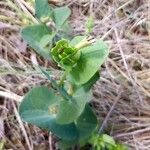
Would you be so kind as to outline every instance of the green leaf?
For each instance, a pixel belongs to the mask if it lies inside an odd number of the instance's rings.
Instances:
[[[71,13],[70,9],[67,7],[58,7],[60,8],[56,8],[55,7],[54,12],[53,16],[54,14],[53,18],[54,17],[53,19],[56,25],[57,29],[60,29],[65,23],[69,17]]]
[[[52,33],[51,35],[47,34],[49,35],[45,35],[41,38],[40,43],[40,44],[42,47],[46,47],[49,43],[50,45],[50,42],[52,42],[52,41],[54,37],[54,35]],[[51,43],[51,44],[52,44],[52,43]]]
[[[96,82],[100,77],[99,72],[96,72],[92,78],[87,82],[84,84],[83,83],[84,90],[88,92]]]
[[[106,134],[101,134],[96,133],[92,134],[92,135],[88,141],[92,146],[94,146],[95,149],[98,149],[100,147],[101,149],[114,150],[129,150],[129,148],[125,145],[118,143],[116,143],[114,139],[112,139],[114,138]]]
[[[73,123],[64,125],[57,124],[56,122],[57,108],[58,110],[59,101],[61,101],[61,97],[57,95],[51,90],[45,87],[35,87],[37,88],[33,88],[30,92],[26,94],[19,108],[19,113],[22,119],[27,122],[35,125],[41,128],[46,129],[49,131],[53,132],[57,136],[66,140],[73,140],[77,138],[77,131],[75,126]]]
[[[61,37],[65,39],[70,40],[73,38],[72,32],[72,28],[69,22],[70,21],[66,21],[61,28],[60,32],[59,30],[58,33]]]
[[[77,120],[76,123],[77,129],[79,133],[79,139],[80,141],[85,139],[89,137],[90,137],[91,134],[96,130],[98,123],[97,118],[95,114],[92,110],[88,104],[87,104],[85,108],[83,113],[81,115]]]
[[[115,146],[113,150],[130,150],[130,148],[125,145],[121,144],[117,144],[116,148]]]
[[[113,139],[114,138],[106,134],[104,134],[103,133],[102,138],[104,142],[113,146],[116,146],[115,140]]]
[[[48,0],[35,0],[35,14],[37,18],[43,20],[43,19],[48,17],[48,18],[52,16],[53,10],[53,8],[49,5]]]
[[[88,18],[85,26],[86,26],[86,33],[89,34],[93,31],[94,25],[94,18],[92,16],[88,16],[90,17]]]
[[[80,87],[84,88],[85,91],[88,92],[90,91],[92,87],[100,77],[98,70],[94,75],[89,81],[82,85],[74,85],[74,88],[75,90],[79,88]]]
[[[70,150],[71,147],[75,146],[76,142],[75,144],[76,141],[66,141],[62,140],[58,142],[56,147],[58,148],[56,149],[66,150]]]
[[[72,70],[69,75],[71,79],[72,80],[73,80],[75,84],[80,85],[84,84],[85,83],[92,78],[93,75],[97,72],[100,67],[104,62],[108,55],[108,49],[107,45],[103,42],[99,40],[91,46],[81,49],[81,54],[80,58],[77,63],[77,64]]]
[[[63,100],[65,101],[60,102],[58,114],[56,120],[57,118],[57,123],[60,124],[67,124],[73,122],[79,115],[78,109],[76,104],[75,104],[71,101],[67,101]]]
[[[70,123],[74,121],[80,116],[84,109],[87,102],[89,102],[91,98],[91,92],[86,93],[83,88],[82,90],[82,88],[77,91],[76,92],[73,96],[73,101],[64,101],[60,102],[59,108],[58,110],[58,114],[56,118],[57,119],[57,123],[62,124],[66,124]]]
[[[53,85],[58,91],[65,100],[59,102],[58,115],[57,113],[56,120],[58,124],[66,124],[70,123],[74,121],[80,116],[84,109],[86,103],[90,101],[92,95],[91,92],[86,93],[84,89],[82,88],[81,88],[74,93],[73,97],[69,95],[68,94],[66,90],[62,87],[61,87],[57,84],[55,80],[52,79],[48,73],[41,68],[40,68],[43,74],[51,81]]]
[[[75,122],[78,132],[78,138],[75,140],[70,141],[62,140],[58,143],[59,148],[62,148],[67,149],[77,144],[79,145],[83,144],[82,146],[86,143],[88,139],[95,130],[96,130],[98,123],[95,113],[93,112],[89,105],[86,105],[84,111],[79,118]]]
[[[48,38],[44,44],[43,39],[43,38],[48,37],[46,36],[50,37],[51,35],[52,32],[50,28],[45,25],[41,24],[42,25],[36,25],[28,26],[23,29],[21,33],[22,37],[29,45],[30,46],[39,54],[45,58],[50,60],[50,50],[43,46],[43,45],[48,43],[48,42],[52,42],[50,41],[53,39],[49,38],[49,41],[48,40]]]

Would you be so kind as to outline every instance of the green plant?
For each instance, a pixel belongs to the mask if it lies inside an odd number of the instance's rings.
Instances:
[[[66,38],[69,38],[69,35],[67,34],[69,29],[68,21],[67,20],[71,13],[70,9],[67,7],[63,7],[55,8],[51,7],[48,3],[48,0],[35,0],[35,16],[37,20],[38,23],[26,27],[22,30],[21,34],[23,38],[35,51],[46,59],[50,60],[51,59],[50,55],[49,50],[53,45],[56,41],[60,40],[62,36]]]
[[[98,135],[100,134],[92,134],[92,135],[88,142],[92,145],[94,150],[126,150],[130,149],[126,146],[122,144],[115,142],[115,140],[110,136],[106,134]]]
[[[61,140],[59,144],[62,147],[67,148],[72,146],[78,144],[86,143],[91,136],[96,130],[98,126],[98,122],[95,114],[92,109],[88,104],[91,99],[92,95],[90,90],[94,83],[99,79],[99,75],[98,71],[100,67],[104,62],[108,55],[108,48],[106,44],[101,40],[97,40],[93,42],[85,36],[77,36],[73,38],[68,38],[65,28],[67,24],[67,20],[70,15],[71,11],[68,7],[64,7],[54,8],[49,5],[47,0],[35,0],[36,12],[36,17],[39,23],[38,24],[25,27],[22,31],[21,34],[23,38],[35,51],[46,59],[50,60],[54,60],[61,69],[58,70],[64,75],[58,80],[54,80],[52,76],[43,68],[39,67],[44,76],[51,82],[51,88],[43,86],[35,87],[30,90],[25,96],[19,107],[19,113],[22,119],[27,122],[35,125],[39,127],[55,134]]]

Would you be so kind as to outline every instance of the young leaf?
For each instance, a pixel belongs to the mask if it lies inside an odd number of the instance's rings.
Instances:
[[[69,75],[72,80],[78,85],[81,85],[87,82],[98,70],[105,60],[108,55],[108,50],[107,45],[103,42],[98,40],[98,41],[91,46],[81,49],[81,54],[80,58],[77,63],[77,65],[73,68]]]
[[[46,129],[49,131],[53,132],[55,134],[59,137],[68,140],[73,140],[77,138],[77,131],[75,126],[73,123],[64,125],[57,124],[56,121],[57,107],[60,100],[61,102],[61,97],[57,95],[51,90],[45,87],[35,87],[37,88],[33,88],[29,93],[27,93],[22,102],[19,108],[19,113],[22,119],[27,122],[35,125],[41,128]]]
[[[86,23],[86,33],[89,34],[93,31],[94,25],[94,18],[91,16],[90,15]]]
[[[55,8],[54,10],[53,19],[56,25],[57,29],[60,29],[65,23],[69,17],[71,13],[70,9],[67,7],[58,7],[60,8]]]
[[[116,141],[113,139],[114,138],[106,134],[100,134],[100,135],[96,133],[92,134],[92,135],[88,141],[95,149],[99,149],[100,147],[100,149],[115,150],[130,150],[128,149],[130,148],[125,145],[114,142]]]
[[[116,148],[115,146],[113,150],[130,150],[130,148],[125,145],[121,144],[118,144],[118,142]]]
[[[53,12],[53,8],[49,5],[48,0],[35,0],[35,14],[37,18],[42,20],[43,19],[49,17],[47,18],[51,17],[51,16]]]
[[[91,98],[91,92],[86,93],[83,88],[82,90],[82,88],[77,91],[76,92],[73,96],[73,101],[64,101],[60,102],[60,103],[57,116],[56,119],[57,119],[57,123],[62,124],[67,124],[73,122],[80,116],[84,109],[87,102],[89,102]]]
[[[106,134],[103,134],[102,137],[102,139],[104,142],[113,146],[116,146],[115,140],[113,139],[114,138]]]
[[[48,36],[50,36],[52,32],[51,29],[46,26],[47,25],[39,24],[41,25],[36,25],[28,26],[23,29],[21,33],[22,37],[29,45],[30,46],[39,54],[45,58],[50,60],[50,50],[44,47],[43,48],[43,37]],[[49,38],[49,42],[51,42],[51,40],[53,39]],[[48,41],[45,42],[48,43]],[[42,43],[39,42],[41,42],[42,40]]]
[[[74,47],[73,47],[70,45],[68,40],[64,39],[60,40],[56,43],[55,48],[54,46],[51,50],[51,54],[53,58],[58,64],[60,66],[66,70],[68,70],[68,68],[72,68],[72,67],[77,61],[80,57],[80,53],[78,51],[76,54],[77,49]]]

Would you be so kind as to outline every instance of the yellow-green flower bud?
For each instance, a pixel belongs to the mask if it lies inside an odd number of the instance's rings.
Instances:
[[[51,53],[53,58],[61,67],[65,69],[66,68],[71,67],[76,64],[78,60],[80,57],[80,50],[79,52],[77,48],[70,45],[69,43],[70,42],[64,39],[63,39],[57,42],[55,47],[52,48]]]

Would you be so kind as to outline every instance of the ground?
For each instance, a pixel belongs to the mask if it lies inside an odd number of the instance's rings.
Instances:
[[[150,8],[149,0],[71,0],[67,0],[60,2],[59,0],[55,1],[54,5],[67,5],[71,8],[72,14],[70,18],[70,23],[72,27],[72,35],[81,35],[85,33],[85,24],[90,15],[94,17],[94,28],[92,34],[93,37],[100,38],[108,43],[110,52],[109,56],[102,68],[101,73],[101,78],[96,84],[93,89],[93,96],[92,105],[98,116],[101,121],[100,133],[104,130],[109,133],[117,140],[123,143],[130,145],[131,149],[136,150],[150,150],[150,22]],[[36,22],[34,15],[34,9],[32,0],[0,0],[0,136],[1,140],[0,145],[0,149],[25,150],[42,150],[55,149],[52,148],[54,137],[46,132],[35,127],[22,122],[18,114],[18,106],[24,94],[35,85],[48,84],[48,81],[43,77],[39,71],[34,68],[34,63],[50,68],[51,64],[40,57],[21,39],[20,32],[21,28],[25,26]]]

